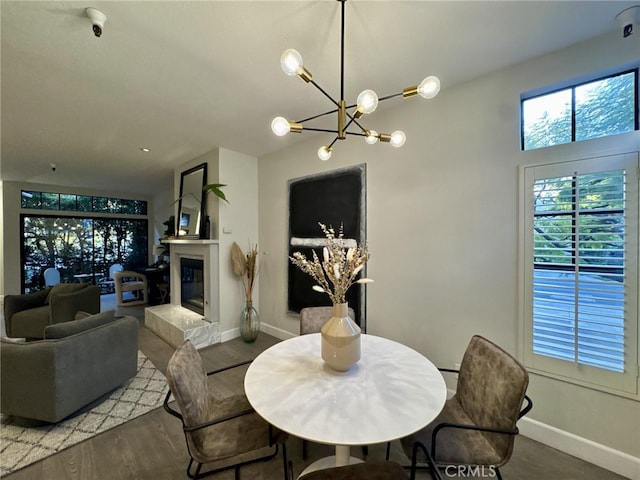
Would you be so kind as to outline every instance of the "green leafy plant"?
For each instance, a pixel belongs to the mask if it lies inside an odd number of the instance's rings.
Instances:
[[[208,193],[213,193],[215,196],[228,203],[230,203],[227,199],[225,193],[222,191],[222,187],[228,186],[225,184],[208,184],[203,187],[202,191],[204,192],[203,201]],[[188,196],[192,196],[199,204],[203,203],[191,192],[184,195],[180,196],[169,205],[172,206],[184,198]]]
[[[213,193],[214,195],[228,203],[229,203],[224,192],[220,188],[228,186],[225,184],[208,184],[203,187],[203,192],[208,193]]]

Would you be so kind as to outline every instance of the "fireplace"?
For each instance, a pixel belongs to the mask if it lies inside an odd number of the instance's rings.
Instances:
[[[181,239],[179,240],[170,240],[170,276],[171,304],[180,309],[199,316],[207,322],[219,323],[219,306],[218,251],[219,245],[217,240]]]
[[[178,239],[170,241],[170,265],[171,303],[145,308],[145,325],[174,347],[179,347],[188,338],[197,348],[201,348],[221,341],[220,326],[218,266],[219,262],[219,242],[215,240]]]
[[[180,259],[180,292],[181,290],[180,301],[182,306],[201,315],[205,313],[204,308],[205,304],[204,293],[205,284],[204,271],[204,260],[185,257],[180,258]]]

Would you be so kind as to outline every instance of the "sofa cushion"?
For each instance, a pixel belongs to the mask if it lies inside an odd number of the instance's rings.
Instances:
[[[109,310],[97,314],[91,315],[72,321],[47,326],[44,330],[44,339],[56,339],[63,338],[83,332],[108,323],[114,320],[114,310]],[[75,316],[78,318],[79,314]]]
[[[53,286],[50,291],[45,300],[45,305],[48,305],[50,302],[52,297],[59,294],[65,294],[72,293],[79,290],[86,288],[89,284],[71,283],[61,283]]]

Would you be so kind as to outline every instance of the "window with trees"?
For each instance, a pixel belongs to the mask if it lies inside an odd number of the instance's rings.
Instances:
[[[26,210],[38,210],[51,211],[51,215],[21,214],[22,249],[21,258],[22,266],[21,279],[22,291],[27,293],[39,290],[45,286],[43,273],[48,268],[55,268],[59,270],[62,282],[68,283],[76,281],[89,282],[100,285],[104,291],[112,291],[113,285],[108,276],[109,267],[116,262],[128,269],[138,269],[147,265],[148,253],[148,203],[144,200],[30,190],[21,190],[21,209]]]
[[[21,207],[25,209],[53,210],[60,211],[89,212],[111,214],[138,215],[147,215],[147,202],[142,200],[127,199],[85,195],[69,194],[28,190],[21,190]]]
[[[613,75],[534,96],[524,97],[521,102],[521,149],[527,150],[629,132],[638,130],[638,68]]]
[[[638,267],[639,165],[637,153],[523,168],[523,283],[523,309],[526,365],[533,370],[574,380],[580,383],[634,395],[638,395]]]

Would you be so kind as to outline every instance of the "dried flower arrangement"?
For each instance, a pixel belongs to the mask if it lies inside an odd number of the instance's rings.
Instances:
[[[355,279],[364,267],[370,256],[367,245],[361,247],[357,245],[347,249],[342,225],[337,236],[333,227],[319,223],[320,227],[326,236],[326,244],[323,250],[323,259],[321,263],[317,255],[313,250],[313,261],[308,260],[301,252],[294,252],[290,260],[304,272],[312,276],[318,284],[312,288],[317,291],[328,294],[334,304],[345,303],[346,293],[353,283],[363,284],[373,282],[373,280],[368,278]]]
[[[252,295],[253,289],[258,273],[258,250],[257,245],[250,246],[250,248],[246,255],[244,254],[242,250],[236,242],[234,242],[231,251],[231,260],[233,273],[242,278],[246,301],[252,301]]]

